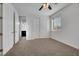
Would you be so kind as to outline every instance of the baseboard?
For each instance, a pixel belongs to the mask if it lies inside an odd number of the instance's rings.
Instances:
[[[6,51],[5,53],[3,49],[3,56],[4,56],[15,46],[13,45],[8,49],[7,47]],[[18,41],[15,43],[15,45],[20,42]]]
[[[46,38],[46,39],[50,37],[39,37],[41,38],[26,38],[26,40],[35,40],[38,39],[36,40],[41,39],[45,39]]]
[[[57,40],[54,38],[50,37],[50,39],[52,39],[56,41],[66,45],[75,49],[79,50],[79,48],[67,43],[68,42],[62,42],[64,41]]]
[[[10,47],[5,49],[5,51],[3,48],[3,57],[11,48],[12,50],[13,45],[11,46]]]

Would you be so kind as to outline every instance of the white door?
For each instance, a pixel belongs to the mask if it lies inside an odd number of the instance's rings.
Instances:
[[[3,51],[4,49],[3,54],[5,54],[7,52],[9,52],[7,51],[13,47],[13,38],[14,40],[13,33],[13,9],[11,5],[12,4],[3,4]]]

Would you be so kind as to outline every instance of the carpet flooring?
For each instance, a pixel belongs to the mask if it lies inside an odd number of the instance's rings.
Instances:
[[[28,40],[22,40],[20,41],[16,44],[14,46],[5,56],[79,56],[79,50],[76,49],[64,44],[59,42],[52,39],[45,38],[47,39],[42,39]]]

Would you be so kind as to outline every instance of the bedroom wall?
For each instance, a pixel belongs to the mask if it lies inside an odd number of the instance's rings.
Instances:
[[[49,38],[50,27],[49,18],[48,16],[40,16],[40,26],[39,24],[40,30],[40,38]]]
[[[21,30],[26,30],[26,40],[30,40],[34,39],[39,38],[39,17],[37,17],[33,15],[26,15],[28,16],[24,16],[27,18],[23,21],[21,21]],[[23,20],[22,17],[21,20]]]
[[[21,16],[20,19],[21,20],[24,20],[24,21],[21,21],[21,30],[26,30],[26,36],[27,34],[26,39],[26,40],[30,40],[40,38],[49,38],[49,31],[50,33],[49,28],[49,24],[50,26],[49,21],[49,17],[45,16],[41,16],[31,15],[26,15],[28,16],[24,16],[26,17],[25,20]],[[20,35],[21,37],[21,34]]]
[[[21,32],[22,31],[26,31],[26,37],[24,38],[25,40],[27,36],[28,38],[28,32],[27,34],[28,30],[26,29],[28,29],[27,25],[28,25],[26,21],[27,19],[27,17],[25,16],[19,16],[20,26],[20,40],[23,39],[21,35],[22,35]]]
[[[19,15],[14,7],[15,15],[15,42],[16,44],[19,40],[19,24],[20,26],[19,19]]]
[[[51,38],[64,43],[73,47],[79,49],[79,4],[71,4],[71,5],[65,8],[59,12],[55,13],[57,14],[51,15],[51,20],[54,16],[59,15],[61,18],[61,20],[62,24],[61,22],[62,26],[60,27],[62,27],[60,31],[54,32],[50,31],[51,35]]]

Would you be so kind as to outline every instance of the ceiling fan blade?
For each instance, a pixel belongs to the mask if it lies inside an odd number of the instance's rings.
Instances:
[[[47,7],[51,10],[52,10],[51,6],[50,5]]]
[[[40,11],[43,7],[43,5],[42,5],[39,10]]]

